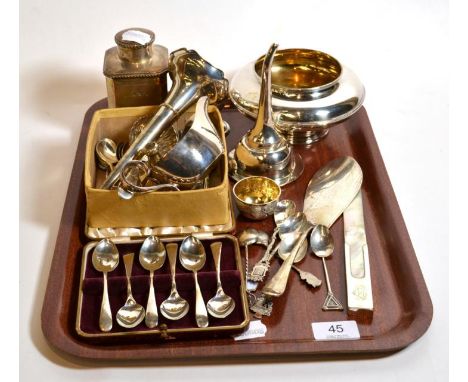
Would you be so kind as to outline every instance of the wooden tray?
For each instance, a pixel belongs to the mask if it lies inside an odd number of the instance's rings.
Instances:
[[[291,274],[286,293],[274,302],[274,311],[271,317],[264,317],[262,321],[268,328],[266,337],[244,341],[235,341],[230,338],[217,339],[172,341],[161,343],[146,342],[135,344],[121,343],[93,344],[78,336],[75,331],[75,323],[82,249],[89,240],[84,236],[85,198],[82,180],[86,137],[93,112],[107,105],[103,99],[92,106],[85,116],[58,235],[42,311],[42,331],[52,347],[69,355],[92,360],[148,360],[169,362],[180,359],[187,363],[203,359],[243,359],[280,358],[286,360],[322,355],[334,357],[353,354],[363,357],[388,354],[406,347],[424,334],[431,322],[433,310],[431,300],[374,136],[371,126],[364,108],[349,119],[331,129],[327,138],[309,148],[295,147],[304,159],[305,169],[303,175],[295,182],[283,188],[282,198],[293,199],[300,209],[308,181],[317,169],[333,158],[345,155],[353,156],[363,168],[363,199],[371,268],[375,310],[373,315],[347,312],[322,312],[321,305],[325,296],[325,287],[313,290],[303,285],[297,274]],[[324,342],[314,340],[311,328],[311,322],[343,320],[356,319],[361,335],[361,340]],[[327,262],[335,293],[342,302],[346,301],[343,240],[343,221],[342,217],[331,227],[336,245],[335,253]],[[246,131],[253,126],[253,122],[232,108],[225,108],[222,115],[231,126],[228,144],[232,149]],[[246,227],[254,227],[271,233],[273,229],[273,218],[255,224],[240,217],[236,221],[238,233]],[[323,279],[320,259],[308,255],[300,266]],[[260,257],[263,250],[252,246],[250,252],[251,264]],[[278,263],[274,261],[270,273],[278,268]]]

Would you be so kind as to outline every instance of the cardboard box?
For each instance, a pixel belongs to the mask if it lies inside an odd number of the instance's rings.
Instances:
[[[132,124],[141,116],[153,114],[157,111],[157,105],[140,107],[105,109],[99,110],[93,115],[88,136],[86,149],[84,181],[87,205],[86,232],[87,236],[93,238],[124,236],[144,236],[152,234],[180,234],[194,232],[228,232],[234,228],[235,222],[231,206],[228,173],[227,148],[210,176],[210,186],[205,189],[177,191],[160,191],[137,195],[129,200],[124,200],[119,197],[116,190],[106,190],[98,188],[105,178],[105,173],[97,168],[95,160],[95,146],[97,141],[105,137],[113,139],[116,143],[126,141]],[[226,145],[221,114],[215,106],[208,107],[209,115],[219,132],[226,149]],[[175,123],[184,125],[194,112],[194,107],[179,118]]]

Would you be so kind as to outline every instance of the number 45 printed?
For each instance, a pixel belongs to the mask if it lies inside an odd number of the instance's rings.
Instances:
[[[356,321],[321,322],[311,324],[314,338],[319,341],[347,340],[353,340],[360,339],[360,335],[358,327]]]

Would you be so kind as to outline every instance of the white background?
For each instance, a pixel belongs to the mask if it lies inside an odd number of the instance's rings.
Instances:
[[[118,380],[185,380],[251,380],[269,375],[269,379],[279,381],[292,376],[299,380],[335,381],[339,379],[350,381],[445,381],[448,373],[448,253],[445,245],[448,240],[448,83],[450,71],[461,70],[448,61],[448,4],[444,1],[419,0],[367,1],[206,1],[87,1],[29,0],[21,3],[20,32],[20,226],[23,243],[20,247],[20,336],[21,378],[27,382],[41,376],[49,381]],[[193,48],[230,77],[240,66],[264,53],[272,42],[279,42],[280,48],[299,47],[322,50],[333,55],[358,74],[366,87],[366,107],[434,304],[434,318],[428,332],[414,344],[398,353],[382,359],[338,361],[313,361],[288,363],[163,367],[142,366],[105,368],[71,362],[62,358],[49,348],[40,330],[40,314],[57,232],[84,113],[91,104],[105,96],[105,84],[102,69],[104,51],[113,45],[113,36],[118,30],[133,26],[145,27],[156,31],[157,42],[173,50],[182,47]]]

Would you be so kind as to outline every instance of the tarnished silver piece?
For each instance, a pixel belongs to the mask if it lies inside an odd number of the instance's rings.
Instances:
[[[207,307],[208,313],[214,317],[219,318],[224,318],[231,314],[235,308],[236,304],[232,297],[228,296],[224,291],[222,287],[221,278],[220,273],[221,273],[220,269],[222,245],[222,242],[215,242],[210,245],[215,265],[217,281],[217,290],[215,296],[210,299],[207,303]]]
[[[274,245],[277,237],[278,230],[277,227],[274,231],[268,244],[265,252],[261,259],[255,264],[250,275],[250,280],[257,282],[262,282],[267,273],[270,266],[270,262],[273,257],[277,247],[272,251]]]
[[[272,312],[273,308],[273,302],[271,297],[267,295],[263,294],[260,294],[260,296],[255,298],[255,299],[254,303],[250,306],[250,310],[254,312],[256,317],[260,318],[263,316],[270,316]]]
[[[278,48],[278,44],[272,44],[265,56],[261,74],[261,86],[258,98],[258,113],[254,127],[242,138],[234,150],[229,153],[229,172],[231,177],[237,181],[249,176],[262,176],[272,179],[281,186],[285,185],[294,181],[302,174],[303,168],[302,158],[298,154],[294,154],[285,138],[276,130],[271,108],[271,70],[274,54]]]
[[[354,311],[362,309],[373,311],[373,300],[368,248],[366,237],[364,219],[361,190],[344,212],[345,254],[345,262],[347,293],[347,299],[348,309]]]
[[[119,254],[116,246],[110,239],[102,239],[96,246],[93,251],[92,258],[92,264],[96,270],[103,273],[103,294],[100,311],[99,322],[99,326],[101,331],[107,332],[111,330],[113,325],[112,315],[110,305],[108,292],[107,273],[112,271],[119,265]]]
[[[323,282],[319,279],[313,274],[309,272],[301,270],[301,269],[294,265],[293,264],[292,268],[297,271],[301,279],[302,280],[310,286],[315,288],[320,286]]]
[[[203,245],[199,239],[192,235],[188,235],[182,242],[179,251],[179,260],[183,267],[188,270],[193,272],[195,285],[195,315],[197,326],[201,328],[209,326],[208,314],[198,281],[197,273],[202,269],[206,261],[206,253]]]
[[[220,70],[214,67],[202,58],[197,52],[183,48],[171,53],[169,60],[169,70],[172,81],[172,87],[168,96],[146,127],[128,149],[104,182],[102,186],[103,189],[110,189],[118,179],[121,171],[126,163],[131,160],[152,141],[157,141],[161,134],[185,111],[196,102],[201,96],[208,96],[210,103],[214,103],[224,99],[227,93],[228,82],[224,77],[224,73]]]
[[[142,322],[145,318],[145,309],[141,305],[137,303],[132,294],[131,283],[131,277],[134,257],[134,253],[130,253],[123,256],[123,260],[125,265],[126,276],[127,280],[127,298],[125,303],[118,311],[116,315],[116,320],[119,325],[125,328],[133,328]]]

